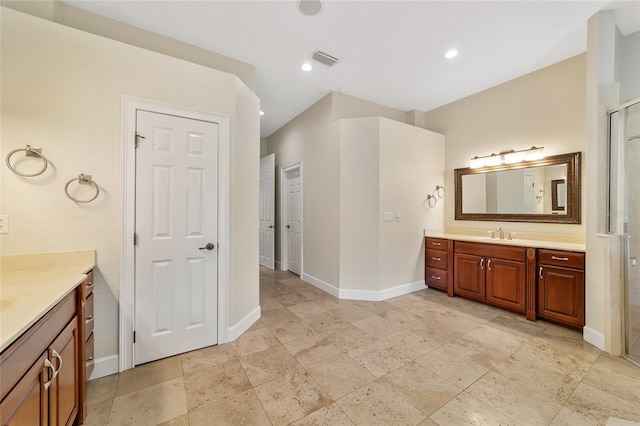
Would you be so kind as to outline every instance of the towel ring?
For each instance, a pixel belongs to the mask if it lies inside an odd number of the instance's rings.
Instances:
[[[65,193],[68,198],[77,203],[88,203],[94,200],[98,197],[100,190],[99,186],[92,180],[92,175],[87,175],[81,174],[76,178],[74,178],[68,181],[65,186]],[[85,200],[80,200],[74,197],[69,194],[68,189],[69,185],[76,180],[81,184],[86,185],[92,185],[95,189],[95,194],[92,198]]]
[[[444,198],[445,192],[445,191],[444,187],[440,185],[436,185],[434,190],[432,194],[428,194],[423,204],[424,206],[425,204],[430,208],[434,208],[436,205],[439,198]]]
[[[9,152],[6,158],[6,163],[9,169],[14,173],[20,176],[25,177],[34,177],[42,174],[47,169],[48,165],[48,161],[42,153],[42,148],[33,148],[29,145],[26,145],[25,148],[21,148],[13,150]],[[32,174],[23,173],[14,168],[11,164],[10,160],[12,156],[16,153],[21,151],[25,151],[27,157],[39,157],[44,162],[42,169]]]

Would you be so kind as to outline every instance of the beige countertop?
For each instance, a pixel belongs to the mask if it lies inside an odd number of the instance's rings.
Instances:
[[[67,295],[77,287],[86,277],[86,273],[95,267],[95,250],[90,250],[81,251],[5,256],[1,257],[0,290],[0,351],[5,349]]]
[[[449,233],[451,232],[429,230],[425,229],[424,234],[425,237],[441,238],[453,240],[475,242],[493,244],[511,245],[515,246],[541,248],[581,252],[585,252],[586,248],[585,244],[571,241],[567,241],[539,239],[519,239],[517,232],[512,240],[507,240],[508,232],[504,231],[505,239],[501,240],[497,238],[492,240],[489,232],[484,235],[477,235],[461,233]],[[496,231],[496,237],[498,236]]]

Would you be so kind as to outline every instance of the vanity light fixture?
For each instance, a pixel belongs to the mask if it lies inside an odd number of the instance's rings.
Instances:
[[[544,158],[544,148],[533,146],[531,148],[524,150],[517,151],[513,150],[504,152],[498,154],[492,153],[491,155],[482,157],[476,156],[471,159],[469,167],[472,168],[476,168],[496,166],[504,164],[515,164],[524,161],[532,161],[539,160]]]

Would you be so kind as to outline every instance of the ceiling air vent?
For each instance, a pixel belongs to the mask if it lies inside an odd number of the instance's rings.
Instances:
[[[312,58],[317,61],[323,63],[327,65],[332,66],[339,61],[339,59],[331,55],[326,53],[319,50],[317,50],[313,53]]]

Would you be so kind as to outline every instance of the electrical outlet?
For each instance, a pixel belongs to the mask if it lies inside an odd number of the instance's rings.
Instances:
[[[3,214],[1,215],[0,216],[0,234],[8,234],[9,232],[9,217],[7,214]]]
[[[396,222],[400,222],[400,212],[396,212]]]
[[[392,212],[383,212],[383,222],[392,222]]]

